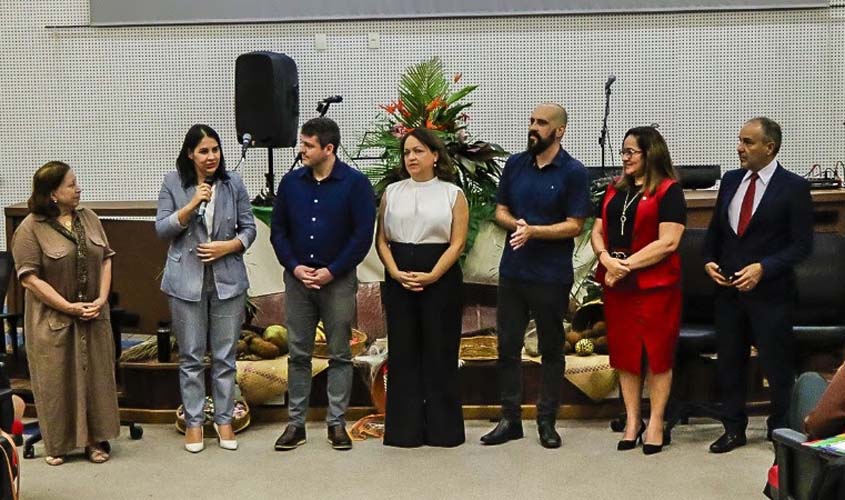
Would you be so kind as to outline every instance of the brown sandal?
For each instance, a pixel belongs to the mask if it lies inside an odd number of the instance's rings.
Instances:
[[[53,466],[58,466],[63,464],[64,462],[64,457],[62,456],[46,456],[45,461],[48,465]]]
[[[85,448],[85,454],[88,460],[93,463],[97,464],[101,464],[109,460],[110,456],[107,452],[98,446],[89,446]]]

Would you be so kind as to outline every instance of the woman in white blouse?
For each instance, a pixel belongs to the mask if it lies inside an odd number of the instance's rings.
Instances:
[[[401,141],[402,158],[399,173],[402,180],[388,186],[381,201],[377,239],[377,250],[386,270],[384,297],[388,330],[388,388],[384,444],[404,447],[429,446],[458,446],[465,440],[462,410],[458,384],[458,360],[462,313],[462,275],[458,260],[464,248],[468,229],[468,204],[460,188],[453,183],[454,169],[441,140],[428,129],[418,128],[409,132]]]

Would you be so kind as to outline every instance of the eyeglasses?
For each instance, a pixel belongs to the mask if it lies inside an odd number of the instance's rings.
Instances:
[[[637,150],[628,148],[629,149],[623,149],[619,151],[620,156],[624,157],[627,156],[631,157],[637,154],[641,154],[642,152],[641,150]]]

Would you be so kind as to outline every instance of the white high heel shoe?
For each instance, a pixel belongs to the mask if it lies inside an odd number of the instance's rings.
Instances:
[[[229,440],[221,439],[218,426],[215,422],[213,425],[215,430],[217,434],[217,439],[219,447],[223,449],[233,451],[238,449],[238,443],[236,439]]]
[[[204,428],[200,427],[201,433],[201,441],[194,443],[185,443],[184,446],[186,451],[193,453],[198,453],[204,450],[204,436],[203,429]]]

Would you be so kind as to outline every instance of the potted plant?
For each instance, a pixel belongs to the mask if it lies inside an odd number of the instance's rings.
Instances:
[[[433,58],[426,61],[410,66],[400,78],[397,100],[379,106],[382,111],[377,117],[371,130],[365,132],[358,150],[379,149],[381,153],[375,164],[363,169],[374,185],[376,194],[380,197],[388,184],[399,180],[397,170],[400,164],[400,140],[410,129],[422,127],[434,130],[443,141],[456,167],[457,183],[464,191],[469,205],[469,230],[465,252],[465,257],[473,247],[482,224],[492,219],[495,209],[495,197],[501,170],[499,162],[510,154],[496,144],[473,138],[466,129],[470,118],[466,111],[473,104],[464,100],[478,86],[470,85],[452,90],[461,80],[461,73],[447,79],[440,59]]]

